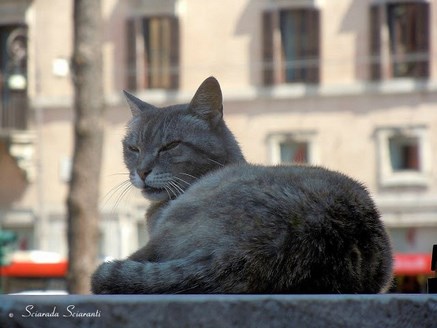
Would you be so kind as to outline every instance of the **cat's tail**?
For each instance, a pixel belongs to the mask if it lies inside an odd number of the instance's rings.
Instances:
[[[217,286],[214,286],[214,274],[211,269],[211,255],[201,253],[201,251],[196,251],[187,258],[171,260],[163,262],[138,262],[130,260],[118,260],[101,264],[93,275],[91,280],[92,290],[93,294],[150,294],[181,293],[213,292]]]

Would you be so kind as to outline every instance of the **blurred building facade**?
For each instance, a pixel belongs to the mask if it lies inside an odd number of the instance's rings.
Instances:
[[[146,101],[159,106],[188,101],[206,76],[215,75],[221,83],[224,96],[225,119],[239,141],[248,160],[255,163],[270,164],[299,162],[320,165],[346,173],[367,185],[379,207],[392,238],[395,251],[401,253],[429,253],[437,235],[437,42],[437,0],[340,0],[336,1],[318,0],[102,0],[105,28],[103,32],[104,82],[107,121],[102,172],[102,256],[124,257],[146,241],[144,214],[147,203],[136,192],[121,185],[127,178],[122,159],[121,140],[130,113],[121,96],[121,89],[130,90]],[[69,63],[72,47],[72,1],[32,0],[1,0],[0,5],[0,218],[1,227],[19,232],[21,249],[54,250],[66,255],[65,206],[72,152],[72,89]]]

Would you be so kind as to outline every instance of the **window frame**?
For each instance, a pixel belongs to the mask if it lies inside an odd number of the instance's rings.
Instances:
[[[425,126],[416,126],[412,127],[391,127],[377,128],[376,133],[379,181],[380,187],[427,187],[430,183],[431,161],[431,148],[428,128]],[[398,170],[394,169],[391,162],[390,149],[390,139],[399,136],[409,138],[416,138],[418,143],[418,170]]]
[[[269,151],[269,162],[274,165],[316,165],[318,162],[318,154],[315,140],[316,132],[312,131],[296,131],[292,132],[278,132],[272,133],[268,135],[267,140]],[[281,162],[281,152],[280,147],[281,143],[289,142],[304,143],[308,144],[307,145],[307,163]]]

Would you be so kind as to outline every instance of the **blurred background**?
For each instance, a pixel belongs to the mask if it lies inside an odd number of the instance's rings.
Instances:
[[[144,215],[147,203],[136,190],[123,183],[128,178],[122,161],[121,142],[130,113],[121,94],[122,89],[129,90],[145,101],[160,106],[189,101],[197,88],[206,77],[213,75],[220,81],[224,96],[225,120],[239,141],[248,161],[261,164],[304,163],[319,165],[346,173],[368,186],[391,236],[395,254],[396,292],[424,292],[430,271],[432,245],[437,242],[437,7],[437,1],[371,0],[101,0],[104,25],[102,45],[104,93],[106,108],[103,165],[101,169],[101,218],[99,244],[100,258],[123,258],[147,242]],[[70,179],[73,145],[73,91],[70,65],[73,33],[71,0],[0,0],[0,225],[3,292],[37,289],[63,289],[67,265],[66,218],[65,202]]]

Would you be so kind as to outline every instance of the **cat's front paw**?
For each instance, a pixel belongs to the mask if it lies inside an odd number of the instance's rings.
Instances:
[[[105,262],[100,265],[93,274],[91,278],[91,289],[93,294],[120,294],[120,280],[119,282],[120,274],[119,269],[121,265],[122,261],[116,260],[118,261]]]

